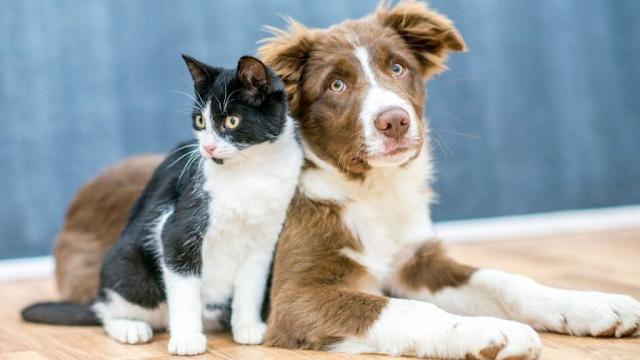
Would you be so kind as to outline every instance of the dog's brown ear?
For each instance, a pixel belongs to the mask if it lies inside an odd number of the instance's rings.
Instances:
[[[450,51],[466,51],[466,46],[461,36],[448,18],[432,10],[428,9],[425,3],[412,0],[405,0],[392,7],[386,0],[380,3],[375,14],[375,19],[384,25],[392,28],[398,32],[414,53],[420,64],[423,78],[431,77],[447,69],[445,65],[447,56]]]
[[[300,95],[298,87],[301,80],[305,64],[308,59],[313,46],[315,35],[315,31],[307,28],[292,19],[288,18],[289,28],[285,30],[272,27],[265,27],[265,30],[271,33],[273,37],[262,40],[258,52],[259,57],[281,78],[285,85],[285,89],[288,96],[290,110],[295,117],[300,108]]]

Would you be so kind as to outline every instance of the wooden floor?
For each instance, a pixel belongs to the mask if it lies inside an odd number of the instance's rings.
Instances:
[[[640,229],[612,233],[586,234],[549,238],[515,240],[490,243],[449,245],[453,258],[478,266],[506,270],[530,276],[542,283],[559,287],[581,290],[593,290],[628,294],[640,300]],[[55,290],[51,280],[44,281],[12,282],[0,283],[0,359],[51,359],[124,358],[167,358],[167,334],[157,334],[149,345],[121,345],[107,337],[100,328],[79,328],[57,327],[22,323],[19,317],[19,309],[35,301],[48,300],[55,298]],[[554,334],[542,334],[543,348],[542,359],[640,359],[640,338],[630,339],[611,339],[577,338]],[[213,334],[209,336],[207,351],[203,357],[218,359],[326,359],[331,358],[354,359],[390,359],[384,356],[329,354],[307,351],[295,351],[255,346],[240,346],[233,344],[228,334]]]

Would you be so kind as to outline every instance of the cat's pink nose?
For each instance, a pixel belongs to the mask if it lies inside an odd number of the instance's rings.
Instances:
[[[209,155],[213,155],[212,154],[216,147],[212,145],[205,145],[207,146],[203,146],[203,148]]]

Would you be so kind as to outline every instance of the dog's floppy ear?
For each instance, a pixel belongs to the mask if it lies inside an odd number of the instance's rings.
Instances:
[[[392,7],[387,1],[380,2],[375,15],[376,20],[398,32],[414,53],[421,66],[421,74],[423,78],[431,77],[447,69],[444,64],[450,51],[466,51],[466,46],[461,36],[448,18],[432,10],[428,9],[425,3],[409,0],[405,0]]]
[[[315,37],[315,31],[307,28],[292,19],[288,18],[289,29],[285,30],[272,27],[265,27],[265,29],[273,35],[273,37],[262,40],[258,52],[259,57],[279,76],[284,83],[289,102],[289,107],[295,118],[300,109],[300,101],[299,84],[302,79],[303,70],[306,62],[312,49]]]

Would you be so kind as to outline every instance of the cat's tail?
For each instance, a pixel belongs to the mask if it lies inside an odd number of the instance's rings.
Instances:
[[[101,322],[92,309],[90,304],[77,304],[65,302],[41,302],[29,306],[22,310],[21,315],[24,321],[30,322],[57,325],[84,326],[91,326],[100,325]]]

